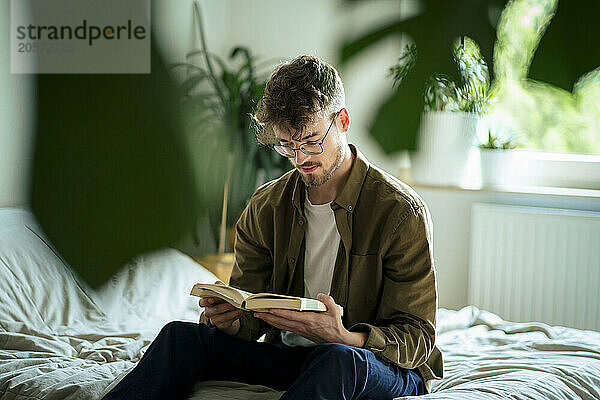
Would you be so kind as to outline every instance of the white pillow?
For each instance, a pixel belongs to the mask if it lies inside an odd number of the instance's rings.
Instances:
[[[98,300],[102,305],[104,311],[122,326],[126,325],[131,329],[137,328],[158,329],[168,322],[174,320],[198,322],[201,309],[198,304],[198,298],[189,294],[193,285],[198,282],[209,283],[214,283],[218,278],[188,256],[174,249],[167,248],[139,256],[132,262],[123,267],[111,280],[96,291]]]
[[[53,331],[60,326],[71,325],[86,319],[99,320],[105,315],[86,292],[85,285],[78,281],[71,270],[54,251],[30,212],[20,209],[0,208],[0,292],[3,298],[0,302],[0,321],[17,322],[42,331]]]
[[[87,330],[88,326],[100,324],[110,330],[117,329],[124,331],[158,331],[166,323],[172,320],[197,321],[202,310],[198,305],[198,298],[189,295],[192,286],[199,282],[214,283],[218,278],[186,255],[174,249],[163,249],[142,255],[123,267],[112,279],[96,291],[77,278],[70,267],[59,257],[46,238],[31,212],[14,208],[0,208],[0,291],[3,295],[0,304],[0,328],[9,331],[21,330],[20,325],[50,333]]]

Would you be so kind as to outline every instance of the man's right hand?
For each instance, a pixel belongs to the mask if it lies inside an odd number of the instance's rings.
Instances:
[[[229,335],[234,335],[238,333],[240,328],[240,323],[239,319],[244,311],[237,308],[226,302],[219,302],[222,300],[208,297],[206,298],[200,298],[199,303],[200,307],[204,307],[204,314],[209,319],[211,324],[215,325],[220,330]]]

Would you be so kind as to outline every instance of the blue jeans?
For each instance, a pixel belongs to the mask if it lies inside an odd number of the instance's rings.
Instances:
[[[246,342],[230,337],[214,327],[188,322],[171,322],[164,327],[133,370],[106,395],[103,399],[184,399],[190,392],[196,382],[206,380],[224,380],[264,385],[285,392],[281,398],[286,400],[297,399],[305,400],[322,399],[389,399],[404,395],[418,395],[426,393],[420,374],[415,370],[408,370],[380,360],[369,350],[336,343],[321,344],[314,347],[289,347],[280,341],[272,343]]]

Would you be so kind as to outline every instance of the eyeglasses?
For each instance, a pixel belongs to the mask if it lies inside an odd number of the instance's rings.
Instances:
[[[278,153],[284,157],[289,158],[295,157],[297,150],[301,150],[304,154],[311,155],[317,155],[323,153],[323,144],[334,122],[338,115],[341,110],[339,110],[335,115],[331,123],[328,128],[324,137],[320,142],[307,142],[300,144],[297,148],[293,148],[289,146],[279,145],[274,145],[273,148]]]

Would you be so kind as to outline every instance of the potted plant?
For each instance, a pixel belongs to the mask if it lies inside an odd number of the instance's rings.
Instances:
[[[421,91],[432,72],[443,72],[449,75],[456,75],[447,45],[456,38],[467,36],[475,40],[489,64],[490,76],[495,76],[495,86],[515,83],[519,86],[539,87],[542,82],[548,83],[569,93],[580,100],[583,80],[593,83],[593,71],[598,65],[597,52],[587,51],[587,43],[597,43],[600,38],[600,31],[588,28],[593,26],[598,13],[578,2],[568,1],[543,1],[473,0],[450,1],[423,0],[407,14],[402,7],[395,17],[387,15],[377,24],[361,34],[344,36],[345,42],[340,45],[341,62],[348,63],[388,38],[409,37],[416,43],[419,50],[419,59],[405,83],[382,102],[375,113],[369,132],[387,155],[397,151],[415,148],[421,116]],[[360,7],[369,0],[344,0],[349,5]],[[557,94],[564,98],[565,93],[554,92],[552,100],[545,98],[543,103],[549,104],[558,101]],[[515,103],[509,98],[505,100],[503,95],[500,102]],[[597,6],[597,1],[584,4]],[[524,112],[526,121],[532,116]],[[536,132],[538,137],[546,132]],[[556,127],[546,125],[549,130]]]
[[[263,93],[268,74],[260,71],[268,66],[268,62],[258,65],[248,49],[241,47],[232,48],[228,62],[208,51],[204,35],[199,2],[193,3],[201,47],[186,54],[186,61],[170,65],[174,74],[179,74],[181,82],[179,86],[184,123],[192,152],[199,147],[211,149],[201,154],[209,154],[203,158],[193,157],[196,173],[203,182],[209,182],[223,190],[205,199],[208,223],[214,242],[218,244],[217,259],[223,258],[227,264],[231,264],[231,255],[224,253],[232,248],[233,242],[232,227],[255,190],[260,184],[277,177],[290,168],[288,161],[266,147],[260,147],[253,132],[250,115]],[[196,238],[197,244],[202,239]]]
[[[454,56],[460,75],[462,85],[458,84],[445,75],[438,74],[430,77],[427,82],[424,95],[424,113],[422,117],[416,152],[411,152],[411,179],[415,182],[433,185],[450,186],[458,186],[461,182],[470,152],[475,140],[479,116],[485,110],[490,98],[489,90],[490,85],[487,67],[475,43],[468,38],[464,38],[463,42],[453,48]],[[412,44],[406,47],[397,64],[391,70],[395,85],[399,85],[416,62],[417,50],[416,45]]]
[[[487,142],[479,144],[481,172],[481,179],[482,187],[492,187],[503,186],[508,183],[511,172],[511,168],[514,149],[518,146],[514,138],[509,138],[504,140],[497,134],[493,134],[491,128],[488,132]]]

